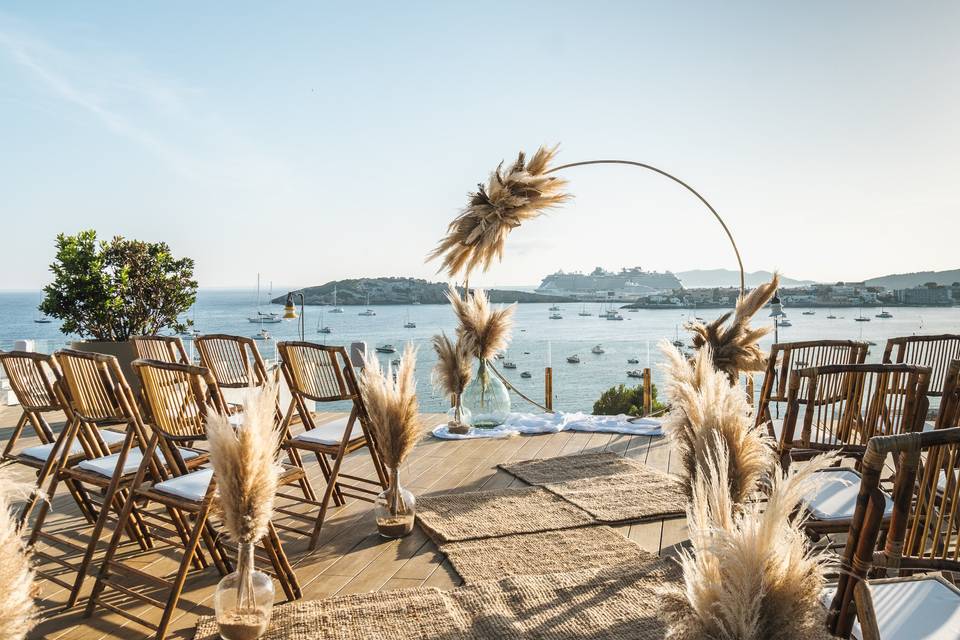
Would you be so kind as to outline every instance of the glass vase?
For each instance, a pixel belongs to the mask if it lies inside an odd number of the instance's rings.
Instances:
[[[506,422],[510,412],[510,399],[508,390],[501,380],[490,372],[486,361],[480,359],[476,374],[468,385],[463,394],[462,403],[471,414],[470,423],[474,428],[494,428]]]
[[[223,640],[257,640],[265,634],[269,626],[274,600],[274,588],[272,579],[269,575],[254,568],[254,543],[240,543],[238,553],[236,570],[220,580],[214,595],[214,606],[220,635]]]
[[[450,433],[463,435],[469,432],[471,416],[470,410],[463,406],[461,396],[458,396],[453,407],[447,411],[448,420],[447,429]]]
[[[377,496],[374,506],[375,517],[379,534],[385,538],[398,538],[408,535],[414,528],[416,500],[412,493],[402,487],[399,482],[399,469],[391,468],[389,472],[389,487]]]

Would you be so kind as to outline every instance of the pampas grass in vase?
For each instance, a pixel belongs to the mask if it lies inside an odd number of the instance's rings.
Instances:
[[[34,484],[18,481],[13,474],[11,467],[2,467],[0,471],[0,595],[0,638],[12,640],[23,640],[34,626],[37,619],[33,596],[34,590],[34,573],[30,565],[26,549],[22,542],[13,511],[12,501],[27,496],[34,490]]]
[[[376,449],[384,464],[389,470],[389,487],[378,496],[375,503],[375,517],[380,535],[387,538],[397,538],[409,534],[413,529],[415,518],[415,496],[400,485],[399,470],[420,437],[422,428],[414,378],[416,362],[416,349],[409,344],[405,347],[395,377],[390,365],[385,373],[375,354],[368,351],[360,381],[360,387],[370,424],[376,443]]]
[[[228,538],[239,546],[236,571],[223,578],[217,586],[214,602],[221,637],[225,640],[255,640],[263,636],[269,625],[274,598],[274,587],[270,576],[254,569],[254,547],[268,532],[281,468],[277,460],[281,434],[275,424],[277,386],[275,380],[258,389],[250,389],[244,401],[242,424],[235,428],[227,417],[211,412],[207,420],[207,433],[216,486],[215,505],[222,519]]]
[[[466,434],[469,430],[469,411],[464,408],[462,402],[462,394],[472,378],[471,361],[471,355],[464,340],[460,339],[453,342],[443,333],[433,336],[432,341],[433,347],[438,359],[432,373],[433,387],[453,399],[452,417],[447,426],[449,432],[456,434]]]
[[[505,308],[493,309],[486,294],[482,290],[468,291],[462,299],[452,287],[447,294],[458,321],[457,336],[467,353],[478,360],[477,372],[463,393],[463,403],[471,411],[471,425],[478,428],[494,428],[504,423],[509,416],[510,408],[509,392],[501,380],[489,372],[490,360],[506,348],[510,341],[515,304]]]

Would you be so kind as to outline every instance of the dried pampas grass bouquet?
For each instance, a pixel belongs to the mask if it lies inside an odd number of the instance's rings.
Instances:
[[[453,406],[453,416],[447,427],[451,433],[464,434],[469,431],[468,418],[464,416],[464,409],[462,405],[462,395],[472,377],[471,362],[471,355],[464,340],[458,339],[454,343],[444,333],[432,336],[432,344],[438,359],[432,373],[432,381],[434,388],[452,398]]]
[[[13,509],[12,502],[33,492],[35,488],[34,484],[17,480],[9,467],[1,467],[0,472],[0,595],[0,638],[12,640],[23,640],[35,625],[37,619],[35,603],[33,599],[34,585],[34,573],[30,565],[26,549],[22,542]]]
[[[385,373],[375,353],[368,351],[360,381],[360,387],[372,431],[376,441],[376,450],[390,474],[388,489],[378,496],[375,506],[375,516],[380,534],[384,537],[395,538],[409,534],[413,528],[415,516],[415,497],[399,485],[399,469],[420,438],[422,427],[419,411],[414,374],[416,363],[416,349],[409,343],[405,348],[395,377],[390,366]]]

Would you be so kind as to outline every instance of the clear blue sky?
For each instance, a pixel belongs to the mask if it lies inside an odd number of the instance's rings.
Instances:
[[[891,272],[958,268],[960,139],[960,4],[951,2],[659,3],[625,2],[97,3],[13,1],[0,10],[0,289],[40,287],[45,281],[56,232],[95,228],[99,233],[168,241],[178,254],[195,257],[201,286],[253,286],[258,271],[279,285],[310,285],[341,277],[396,275],[434,277],[424,258],[473,187],[502,159],[544,143],[562,143],[561,160],[625,158],[650,162],[676,173],[704,193],[727,219],[740,244],[747,270],[779,268],[791,276],[818,279],[857,279]],[[633,266],[677,270],[736,266],[719,228],[691,196],[663,179],[631,168],[580,168],[569,173],[575,203],[513,233],[505,262],[481,279],[484,284],[528,284],[557,269]]]

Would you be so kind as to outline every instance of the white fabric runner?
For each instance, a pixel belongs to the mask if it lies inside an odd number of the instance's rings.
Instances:
[[[662,435],[661,420],[650,418],[639,418],[630,423],[628,415],[606,416],[596,416],[580,412],[570,413],[558,412],[553,414],[511,413],[504,424],[492,429],[479,429],[471,428],[467,434],[458,434],[450,433],[445,424],[435,428],[432,433],[436,438],[453,440],[483,438],[501,438],[524,434],[555,433],[566,430],[589,432],[614,433],[629,435],[641,435],[658,436]]]

